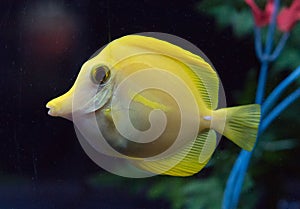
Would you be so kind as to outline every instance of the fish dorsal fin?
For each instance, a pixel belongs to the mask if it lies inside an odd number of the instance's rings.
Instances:
[[[129,35],[118,39],[114,41],[109,44],[111,51],[116,51],[115,56],[118,60],[126,58],[126,57],[142,53],[156,53],[168,56],[174,59],[178,60],[189,68],[189,72],[187,72],[190,76],[197,89],[207,108],[212,109],[216,109],[218,105],[219,79],[216,72],[209,63],[205,61],[202,57],[192,53],[180,47],[170,43],[169,42],[154,38],[140,35]]]
[[[196,75],[198,80],[197,85],[198,90],[201,92],[201,96],[203,100],[208,108],[214,110],[217,108],[218,104],[219,83],[219,79],[215,71],[211,69],[212,70],[207,69],[212,67],[207,63],[206,62],[206,66],[194,65],[189,65],[189,66],[193,71]]]
[[[153,173],[169,175],[176,176],[190,176],[194,174],[199,172],[206,164],[210,158],[216,146],[216,135],[215,131],[211,130],[198,135],[196,140],[177,153],[166,158],[160,160],[148,161],[144,160],[136,163],[138,167],[139,167]],[[169,166],[174,164],[174,166],[168,170]]]
[[[216,73],[209,70],[210,66],[208,63],[199,63],[199,65],[189,64],[188,62],[184,63],[189,67],[190,71],[189,74],[196,86],[201,97],[204,102],[206,107],[209,109],[215,110],[217,108],[218,104],[219,79]]]

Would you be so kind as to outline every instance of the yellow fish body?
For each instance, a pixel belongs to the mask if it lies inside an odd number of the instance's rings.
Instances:
[[[255,143],[260,117],[260,106],[255,104],[228,108],[217,109],[219,97],[219,79],[212,66],[201,57],[168,42],[150,37],[138,35],[128,35],[111,42],[96,55],[84,64],[72,88],[65,94],[48,102],[49,114],[53,116],[60,116],[72,120],[76,126],[80,126],[105,154],[119,158],[128,159],[132,165],[147,172],[177,176],[188,176],[197,173],[207,164],[217,145],[217,132],[225,136],[243,149],[251,150]],[[97,136],[99,129],[105,142]],[[106,142],[113,152],[103,146]]]

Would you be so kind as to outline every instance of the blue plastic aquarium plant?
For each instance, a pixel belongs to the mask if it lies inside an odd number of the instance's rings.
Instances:
[[[269,0],[265,11],[261,11],[256,6],[253,0],[246,0],[246,1],[252,9],[255,22],[254,34],[255,38],[255,52],[261,64],[255,102],[261,105],[261,121],[257,140],[258,142],[259,137],[279,114],[300,97],[300,86],[298,88],[279,103],[277,101],[287,87],[291,85],[296,79],[300,77],[300,66],[293,71],[265,98],[265,88],[267,80],[269,67],[270,63],[276,60],[284,47],[289,36],[289,32],[298,20],[296,16],[292,19],[295,12],[300,13],[299,9],[300,1],[298,0],[294,0],[290,8],[284,8],[279,14],[280,0]],[[232,169],[227,181],[223,198],[222,209],[233,209],[237,208],[239,198],[247,169],[253,152],[242,150],[239,155]],[[268,25],[268,30],[264,50],[262,46],[261,31],[261,27],[266,25]],[[277,45],[273,51],[273,43],[276,30],[276,25],[283,34]],[[290,18],[286,18],[288,14]]]

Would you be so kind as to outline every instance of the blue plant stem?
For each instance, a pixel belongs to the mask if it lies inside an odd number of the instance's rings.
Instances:
[[[224,194],[223,200],[222,209],[235,209],[237,206],[240,195],[241,190],[247,169],[252,155],[252,152],[246,151],[247,150],[242,150],[239,155],[234,165],[228,178]],[[269,62],[268,59],[263,59],[263,60],[260,71],[256,96],[256,103],[261,104],[263,100],[264,94],[265,85],[267,78],[267,74]],[[271,43],[273,42],[268,42]]]
[[[222,209],[229,209],[231,205],[232,206],[236,204],[233,203],[233,194],[234,190],[233,186],[234,186],[236,182],[235,181],[238,175],[239,177],[240,173],[240,169],[243,162],[242,163],[242,158],[244,157],[239,157],[243,154],[241,152],[235,163],[232,169],[230,176],[229,176],[227,181],[226,186],[224,193],[223,201],[222,205]]]
[[[269,26],[268,31],[264,53],[261,53],[261,43],[260,32],[257,27],[255,30],[255,47],[257,55],[261,62],[261,66],[260,73],[258,80],[258,84],[256,92],[256,97],[255,102],[258,104],[262,104],[263,102],[265,91],[265,87],[267,79],[268,68],[270,60],[270,55],[272,50],[274,33],[275,33],[276,23],[276,19],[279,6],[279,0],[275,0],[275,4],[274,11],[271,18],[271,22]],[[239,155],[236,161],[228,178],[223,198],[222,209],[235,209],[237,206],[246,172],[252,155],[252,153],[245,150],[242,150]],[[259,133],[261,133],[261,129],[259,126]],[[279,54],[281,50],[279,47],[278,52],[279,50]]]
[[[267,60],[263,60],[263,61],[261,65],[260,74],[258,80],[258,84],[256,92],[256,97],[255,102],[258,104],[262,104],[264,96],[266,81],[267,80],[268,66],[269,64]]]
[[[279,0],[275,0],[274,4],[274,11],[271,17],[271,21],[269,26],[267,36],[265,50],[264,52],[267,58],[270,54],[272,49],[273,44],[273,40],[276,27],[276,19],[278,11],[280,1]]]
[[[258,104],[262,104],[264,96],[268,70],[269,58],[272,48],[273,44],[273,40],[276,27],[276,19],[278,11],[279,5],[279,0],[275,0],[275,4],[274,11],[271,18],[271,22],[269,26],[267,36],[265,50],[263,56],[262,54],[261,64],[260,77],[259,75],[258,85],[256,93],[256,98],[255,102]]]
[[[267,98],[263,104],[261,110],[264,115],[262,115],[263,118],[265,115],[270,109],[277,101],[278,99],[282,94],[285,89],[294,81],[300,76],[300,66],[297,68],[286,78],[277,86]]]
[[[276,60],[278,56],[279,56],[283,49],[285,45],[286,41],[287,41],[290,34],[290,33],[287,32],[283,34],[278,44],[277,45],[277,46],[272,55],[270,55],[269,60],[272,61]]]
[[[224,194],[223,201],[223,209],[235,209],[237,206],[240,195],[241,190],[247,169],[252,155],[252,152],[246,151],[247,150],[242,150],[239,155],[232,169],[229,177],[228,178]],[[260,74],[259,78],[257,91],[256,98],[256,103],[261,104],[263,100],[263,96],[264,94],[260,91],[264,91],[264,88],[267,76],[268,64],[268,60],[264,60],[264,61],[261,66]]]
[[[239,156],[241,156],[242,161],[243,159],[241,166],[239,170],[239,175],[237,176],[236,183],[237,186],[234,187],[233,193],[233,195],[234,193],[232,202],[233,208],[236,208],[238,204],[238,202],[240,195],[245,176],[245,174],[247,170],[252,154],[253,153],[245,150],[242,150]],[[236,195],[237,194],[239,195]]]
[[[276,117],[292,103],[300,97],[300,88],[298,88],[281,102],[265,117],[260,126],[261,126],[260,128],[262,132],[267,128]]]
[[[282,113],[286,108],[300,97],[300,88],[298,88],[292,93],[287,97],[278,105],[271,111],[269,115],[266,116],[259,127],[258,136],[265,131],[265,130],[272,122],[276,117]],[[236,184],[238,185],[242,185],[243,181],[244,181],[244,177],[252,155],[252,152],[249,152],[245,150],[242,150],[238,158],[238,162],[237,164],[238,166],[234,169],[237,169],[235,179],[236,177]],[[237,195],[233,195],[232,204],[233,208],[236,208],[238,203],[239,196]],[[240,194],[241,190],[241,186],[239,188],[238,186],[234,188],[233,193],[234,194]]]

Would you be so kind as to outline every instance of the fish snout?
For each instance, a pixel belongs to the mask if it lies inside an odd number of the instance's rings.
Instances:
[[[55,117],[61,117],[65,118],[69,120],[72,120],[72,100],[64,95],[61,96],[50,101],[46,104],[46,107],[49,108],[48,114]]]
[[[56,106],[58,105],[54,105],[56,104],[52,101],[54,100],[49,101],[46,105],[46,109],[47,107],[49,109],[48,114],[52,116],[59,116]]]

